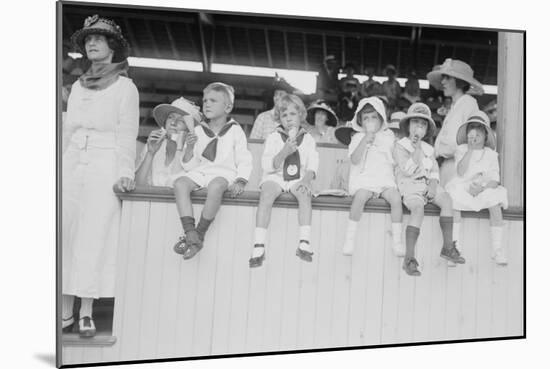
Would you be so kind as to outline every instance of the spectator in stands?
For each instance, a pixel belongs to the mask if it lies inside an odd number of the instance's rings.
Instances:
[[[405,113],[401,111],[398,111],[391,114],[391,118],[389,123],[388,126],[392,131],[393,132],[396,139],[397,140],[401,139],[403,136],[403,134],[400,128],[400,124],[401,120],[405,117]]]
[[[327,55],[325,58],[323,63],[320,68],[317,81],[317,94],[319,99],[323,99],[330,105],[334,105],[337,103],[338,95],[340,91],[339,87],[338,74],[340,67],[334,55]]]
[[[76,47],[91,63],[91,67],[73,84],[68,101],[67,118],[65,126],[67,142],[63,155],[62,192],[63,203],[62,212],[63,225],[62,232],[63,273],[62,278],[62,327],[67,329],[76,322],[73,314],[75,295],[81,298],[78,328],[81,337],[92,337],[97,332],[93,318],[93,299],[114,297],[115,283],[115,266],[121,205],[113,190],[113,185],[121,192],[134,190],[134,167],[139,119],[139,98],[137,89],[131,79],[127,78],[129,46],[118,25],[111,20],[94,15],[86,18],[83,28],[73,33],[71,40]]]
[[[186,139],[186,147],[181,160],[183,171],[175,175],[173,184],[176,200],[176,204],[185,236],[181,236],[174,246],[174,251],[187,260],[195,256],[202,248],[206,233],[220,208],[224,192],[228,190],[231,196],[235,197],[241,194],[249,179],[252,169],[252,155],[248,149],[245,133],[237,122],[228,118],[234,104],[234,87],[219,82],[215,82],[208,85],[203,91],[203,113],[208,123],[196,126],[193,133],[188,133]],[[191,193],[202,188],[207,189],[207,197],[198,223],[196,227],[191,198]]]
[[[361,85],[360,89],[360,93],[361,97],[366,97],[373,96],[373,95],[370,91],[372,87],[370,87],[374,84],[379,83],[373,79],[374,75],[374,68],[372,67],[367,67],[364,71],[368,78]]]
[[[409,223],[406,230],[406,255],[403,264],[403,268],[408,275],[419,276],[418,263],[415,257],[415,247],[419,234],[424,215],[424,207],[428,202],[432,202],[441,208],[440,225],[443,237],[443,245],[440,256],[448,261],[463,264],[465,261],[453,242],[453,212],[451,199],[439,183],[439,169],[435,159],[433,147],[424,141],[428,137],[433,134],[435,127],[429,107],[422,103],[414,103],[409,109],[406,116],[401,120],[401,129],[406,136],[397,142],[393,152],[394,159],[397,165],[396,170],[397,183],[405,205],[411,212]]]
[[[276,118],[278,115],[279,104],[282,97],[287,94],[292,93],[292,87],[283,79],[276,77],[273,84],[273,101],[274,105],[273,108],[258,115],[255,121],[249,138],[254,139],[266,139],[270,134],[276,130],[280,123]]]
[[[339,117],[344,121],[348,121],[352,119],[356,108],[360,99],[359,86],[360,88],[359,80],[354,76],[355,68],[352,63],[347,63],[344,69],[346,76],[340,80],[340,87],[341,91],[338,97],[338,105]]]
[[[378,97],[362,98],[352,122],[352,128],[357,132],[351,139],[348,150],[348,155],[350,159],[349,194],[353,196],[343,250],[344,255],[352,255],[355,244],[356,230],[362,215],[365,204],[372,198],[383,198],[390,204],[391,212],[393,242],[392,248],[396,256],[405,256],[401,241],[402,217],[402,209],[401,198],[396,185],[394,174],[394,165],[392,155],[395,138],[393,133],[387,126],[386,113],[382,102]]]
[[[320,100],[309,106],[307,110],[307,121],[312,128],[309,129],[309,132],[317,143],[338,143],[334,134],[335,128],[337,125],[337,118],[334,112],[324,101]]]
[[[449,58],[441,65],[436,65],[431,72],[428,73],[427,77],[431,85],[438,90],[442,90],[445,97],[451,97],[452,103],[450,110],[447,113],[443,122],[442,127],[435,141],[435,154],[440,163],[440,171],[441,183],[444,187],[447,182],[456,176],[456,166],[454,160],[454,154],[457,148],[456,137],[458,127],[466,121],[466,119],[479,109],[477,102],[471,95],[479,95],[483,94],[483,87],[474,77],[474,72],[468,64],[459,60],[454,60]]]
[[[483,111],[477,111],[460,126],[457,133],[457,142],[458,146],[455,152],[455,157],[457,165],[457,176],[448,182],[446,189],[453,201],[453,209],[460,211],[479,211],[483,209],[489,209],[491,237],[493,252],[493,258],[497,264],[502,265],[507,264],[506,252],[502,244],[503,225],[502,210],[508,208],[507,190],[499,184],[500,180],[498,155],[496,151],[496,139],[490,127],[489,117]]]
[[[395,108],[397,100],[398,100],[401,94],[401,87],[399,83],[396,78],[396,70],[394,66],[390,64],[385,67],[384,73],[388,78],[382,85],[384,90],[384,94],[388,99],[388,103],[391,110]]]
[[[496,135],[497,117],[497,100],[494,100],[487,104],[483,110],[488,116],[489,117],[491,129],[492,129],[494,134]]]
[[[300,127],[306,121],[306,109],[301,99],[294,95],[287,95],[282,98],[280,112],[282,125],[266,139],[264,151],[262,157],[262,166],[263,174],[261,184],[261,193],[256,216],[256,224],[253,249],[249,264],[251,268],[261,266],[265,258],[265,246],[268,226],[274,201],[284,192],[289,192],[295,197],[298,203],[299,245],[295,254],[304,261],[311,262],[313,253],[310,241],[312,209],[311,205],[312,187],[311,181],[315,178],[318,169],[319,159],[315,141],[312,136]],[[283,245],[273,245],[277,247]]]
[[[178,172],[183,171],[181,164],[182,153],[184,149],[185,140],[189,132],[194,132],[194,127],[202,122],[202,118],[199,107],[190,101],[181,97],[168,104],[160,104],[153,109],[153,115],[155,120],[160,127],[160,129],[152,131],[148,137],[146,146],[142,152],[138,161],[136,176],[136,184],[141,185],[172,187],[172,176]]]
[[[411,71],[405,84],[403,93],[397,100],[396,109],[399,111],[407,111],[408,109],[413,103],[421,101],[420,90],[419,82],[416,76],[416,71]]]

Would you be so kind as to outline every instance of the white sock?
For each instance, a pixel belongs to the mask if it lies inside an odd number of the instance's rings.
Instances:
[[[92,317],[94,299],[92,298],[81,298],[81,304],[79,316],[81,318],[88,316],[88,317]]]
[[[460,242],[460,231],[461,223],[453,222],[452,239],[454,241],[456,241],[456,246],[459,251],[460,251],[461,247]]]
[[[351,255],[353,251],[355,243],[355,240],[356,230],[359,222],[349,219],[348,222],[347,231],[345,237],[345,241],[344,245],[343,252],[346,255]]]
[[[299,240],[300,240],[300,246],[299,244],[300,249],[304,250],[305,251],[312,252],[312,250],[311,246],[309,242],[310,241],[311,227],[310,225],[299,226],[299,232],[300,236]],[[301,242],[302,241],[309,241],[307,242]]]
[[[398,222],[400,223],[395,222],[397,223],[392,223],[392,238],[394,245],[401,245],[402,243],[401,239],[402,237],[402,223]]]
[[[75,296],[73,295],[62,295],[62,319],[68,319],[72,317],[73,315],[74,302]]]
[[[265,244],[267,230],[266,228],[256,227],[255,230],[254,243],[257,244]]]
[[[491,233],[491,239],[493,248],[493,252],[497,253],[496,252],[502,249],[502,240],[503,226],[492,226],[490,227]]]

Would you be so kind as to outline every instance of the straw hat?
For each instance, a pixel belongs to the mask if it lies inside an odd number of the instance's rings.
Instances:
[[[470,84],[470,88],[467,92],[473,95],[482,95],[484,92],[482,84],[473,77],[474,73],[471,67],[463,61],[447,58],[443,64],[434,66],[433,70],[427,74],[427,78],[432,86],[438,90],[442,90],[443,88],[441,83],[442,75],[447,75],[464,81]]]
[[[431,112],[429,108],[426,104],[417,102],[411,105],[408,110],[406,115],[401,119],[400,124],[401,131],[406,133],[409,132],[409,124],[411,118],[420,118],[425,119],[429,122],[427,131],[424,139],[427,139],[433,136],[434,132],[435,134],[436,127],[435,123],[431,116]]]
[[[459,128],[457,132],[457,144],[459,145],[468,143],[467,136],[467,127],[469,123],[478,123],[484,126],[487,135],[486,146],[489,146],[491,149],[496,150],[496,138],[490,126],[490,122],[487,114],[480,110],[472,114]]]
[[[407,115],[405,113],[401,111],[397,111],[397,112],[392,113],[390,121],[388,125],[388,128],[393,129],[400,130],[400,124],[401,120]]]
[[[100,18],[97,14],[92,16],[87,17],[84,22],[83,28],[74,32],[71,37],[71,41],[82,54],[86,57],[85,43],[85,39],[88,35],[97,34],[112,38],[117,42],[118,48],[114,50],[117,54],[117,59],[124,60],[128,57],[129,49],[129,44],[123,36],[120,28],[114,21],[104,18]]]
[[[361,126],[357,121],[359,112],[369,103],[382,118],[382,122],[381,129],[384,129],[384,127],[387,127],[386,114],[385,108],[382,100],[378,97],[370,97],[364,98],[360,100],[353,117],[351,121],[351,126],[354,130],[359,132],[364,130]]]
[[[307,109],[307,116],[306,121],[311,125],[315,125],[315,112],[318,110],[324,110],[327,114],[327,125],[331,126],[336,127],[337,121],[336,115],[332,109],[323,101],[317,101],[310,105]]]
[[[153,110],[153,116],[155,120],[160,127],[164,127],[167,118],[169,114],[174,112],[183,115],[191,115],[195,121],[195,125],[198,125],[202,120],[202,115],[200,111],[199,107],[192,102],[182,97],[180,97],[172,102],[171,104],[161,104],[156,106]]]

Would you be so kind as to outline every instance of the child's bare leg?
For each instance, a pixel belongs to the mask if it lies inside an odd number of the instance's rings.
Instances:
[[[207,187],[207,195],[206,199],[199,222],[197,225],[197,230],[202,241],[211,223],[214,219],[221,205],[224,192],[227,190],[228,182],[225,178],[217,177],[210,181]]]
[[[265,242],[266,242],[267,228],[270,222],[271,213],[273,204],[276,199],[282,193],[282,188],[277,183],[268,181],[261,185],[261,189],[260,198],[256,214],[256,226],[254,236],[254,246],[251,259],[249,261],[250,267],[257,267],[261,265],[263,261],[264,250]]]
[[[395,255],[400,257],[405,256],[405,251],[402,244],[401,240],[402,228],[402,220],[403,208],[401,196],[397,189],[391,188],[382,192],[381,196],[390,204],[392,225],[392,248]]]
[[[343,248],[343,254],[348,255],[352,255],[355,243],[355,239],[356,231],[358,223],[361,218],[366,202],[373,196],[373,192],[363,189],[359,189],[354,195],[352,201],[345,240]]]
[[[187,177],[179,177],[174,183],[174,190],[176,202],[176,206],[180,217],[188,216],[193,217],[193,211],[192,204],[190,196],[192,191],[198,187],[197,184]]]
[[[291,187],[290,192],[296,197],[298,204],[298,212],[299,232],[300,236],[299,241],[299,248],[308,253],[312,255],[312,248],[310,244],[311,224],[312,213],[311,196],[302,190],[298,190],[297,187]]]
[[[502,245],[504,224],[502,214],[502,210],[500,204],[489,208],[490,217],[491,233],[491,237],[493,252],[493,257],[496,263],[500,265],[507,265],[507,260],[506,251]]]

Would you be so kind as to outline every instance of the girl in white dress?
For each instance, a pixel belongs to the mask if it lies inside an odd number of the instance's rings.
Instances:
[[[495,150],[496,140],[490,127],[489,119],[483,111],[477,111],[460,127],[457,133],[457,140],[458,146],[455,155],[457,176],[447,184],[446,189],[452,198],[454,210],[462,211],[479,211],[483,209],[488,209],[490,214],[491,234],[493,250],[493,258],[497,264],[503,265],[507,264],[505,251],[502,246],[502,238],[503,226],[502,209],[508,208],[507,190],[499,184],[500,180],[498,154]]]
[[[153,111],[153,115],[160,129],[152,131],[147,140],[147,144],[141,154],[136,175],[136,184],[141,185],[173,187],[173,177],[179,172],[184,171],[182,166],[181,161],[185,140],[187,133],[193,130],[202,120],[202,116],[198,107],[190,101],[181,97],[169,104],[161,104],[155,107]]]
[[[361,100],[356,110],[355,116],[351,122],[353,129],[357,132],[351,139],[348,150],[350,161],[349,192],[353,197],[352,201],[343,251],[344,255],[351,255],[354,250],[356,230],[362,215],[365,204],[369,199],[381,197],[390,204],[391,212],[393,242],[392,247],[396,256],[404,256],[405,252],[401,241],[402,219],[402,208],[401,197],[397,189],[394,174],[394,163],[392,155],[395,139],[393,132],[389,129],[386,120],[386,112],[382,101],[377,97],[369,97]]]
[[[119,28],[113,21],[95,16],[86,18],[83,28],[73,34],[72,41],[91,63],[91,67],[73,84],[69,98],[64,135],[68,141],[62,159],[62,327],[67,328],[75,322],[73,315],[73,306],[76,295],[81,298],[78,326],[80,337],[93,337],[96,331],[92,313],[93,299],[115,296],[115,268],[121,204],[113,191],[113,184],[120,191],[132,191],[134,187],[136,144],[139,122],[139,98],[136,86],[127,76],[128,45]]]

